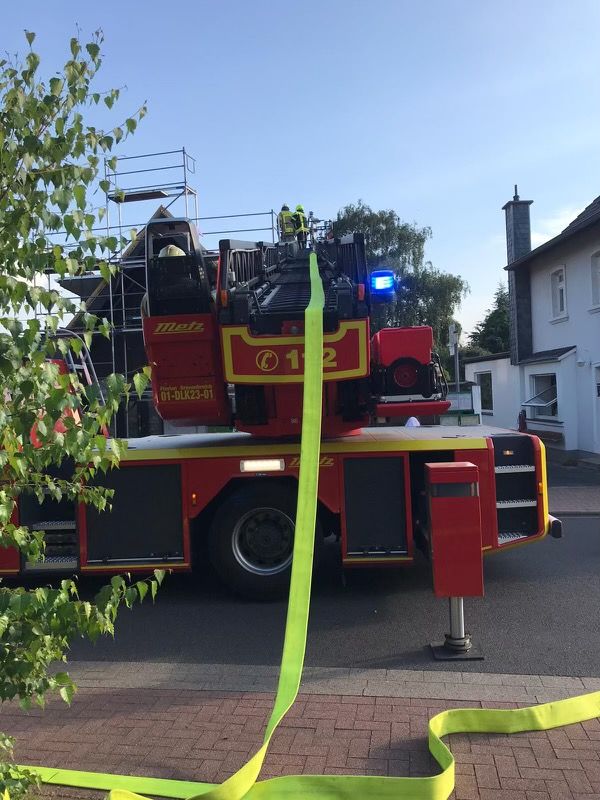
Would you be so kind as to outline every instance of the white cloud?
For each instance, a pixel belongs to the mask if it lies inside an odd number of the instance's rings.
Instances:
[[[546,217],[535,221],[535,229],[531,232],[532,247],[535,248],[562,232],[582,211],[583,207],[575,206],[577,207],[565,207]]]

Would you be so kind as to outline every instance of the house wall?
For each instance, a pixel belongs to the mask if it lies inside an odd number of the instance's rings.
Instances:
[[[495,359],[468,364],[465,364],[465,377],[467,381],[477,382],[476,374],[482,372],[492,372],[493,414],[482,410],[482,423],[505,428],[516,429],[521,400],[520,395],[519,368],[511,365],[509,357],[502,359]]]
[[[600,452],[600,413],[596,399],[596,374],[594,364],[600,362],[600,305],[592,306],[592,256],[600,251],[600,233],[590,234],[574,249],[571,241],[547,256],[534,260],[530,268],[531,284],[533,351],[537,352],[572,345],[576,345],[576,352],[557,364],[555,370],[549,365],[535,365],[537,373],[555,371],[557,375],[558,417],[562,421],[566,448]],[[553,319],[551,275],[560,266],[565,266],[566,314],[561,319]],[[533,367],[525,368],[525,381],[533,372]]]
[[[532,263],[530,272],[531,281],[533,347],[534,352],[572,345],[578,345],[579,355],[590,361],[600,360],[600,305],[593,307],[591,303],[591,267],[592,255],[600,250],[600,234],[594,239],[588,240],[585,244],[570,252],[564,248],[546,259],[538,259]],[[551,275],[559,266],[566,266],[566,315],[559,320],[552,319],[552,302]]]

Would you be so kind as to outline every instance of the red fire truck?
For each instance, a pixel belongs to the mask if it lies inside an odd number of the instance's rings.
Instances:
[[[195,228],[187,219],[153,219],[146,228],[147,294],[142,305],[144,341],[152,373],[153,401],[162,418],[178,426],[234,427],[234,432],[167,435],[130,440],[120,468],[101,479],[115,491],[112,510],[100,514],[84,506],[24,498],[19,509],[21,523],[46,531],[46,558],[38,564],[24,564],[15,551],[0,552],[0,574],[58,571],[93,573],[144,572],[157,567],[184,572],[206,553],[215,570],[230,588],[246,596],[265,597],[285,591],[291,566],[300,448],[303,366],[303,317],[310,293],[307,250],[290,241],[275,244],[221,240],[218,261],[206,257]],[[377,418],[432,419],[448,408],[447,388],[429,327],[385,328],[370,336],[370,315],[375,304],[390,298],[395,290],[392,271],[367,269],[363,235],[314,242],[325,295],[323,365],[323,424],[315,550],[316,562],[325,536],[338,537],[344,566],[406,566],[414,561],[416,549],[428,550],[428,507],[425,492],[425,464],[468,460],[478,468],[484,552],[489,553],[560,534],[560,523],[548,515],[544,446],[535,436],[483,427],[466,428],[431,425],[393,427],[369,425]]]

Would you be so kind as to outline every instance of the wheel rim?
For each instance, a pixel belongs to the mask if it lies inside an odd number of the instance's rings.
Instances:
[[[264,576],[277,574],[285,570],[291,564],[293,551],[294,523],[290,517],[279,509],[264,507],[251,510],[242,516],[235,525],[232,536],[233,553],[236,560],[244,569],[255,574]]]

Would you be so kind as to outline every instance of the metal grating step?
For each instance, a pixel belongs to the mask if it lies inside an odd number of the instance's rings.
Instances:
[[[497,501],[496,506],[499,510],[512,508],[516,508],[537,507],[537,500],[519,499],[513,500],[503,500]]]
[[[25,563],[24,568],[24,572],[40,572],[77,570],[78,566],[78,562],[77,558],[70,556],[48,556],[42,561]]]
[[[495,466],[495,474],[518,473],[524,473],[535,472],[535,465],[507,465],[505,466]]]
[[[46,531],[53,530],[76,530],[76,521],[72,520],[54,520],[50,521],[43,521],[27,523],[28,527],[34,530]]]
[[[498,542],[499,546],[521,540],[529,538],[528,535],[520,533],[514,532],[502,532],[498,534]]]

